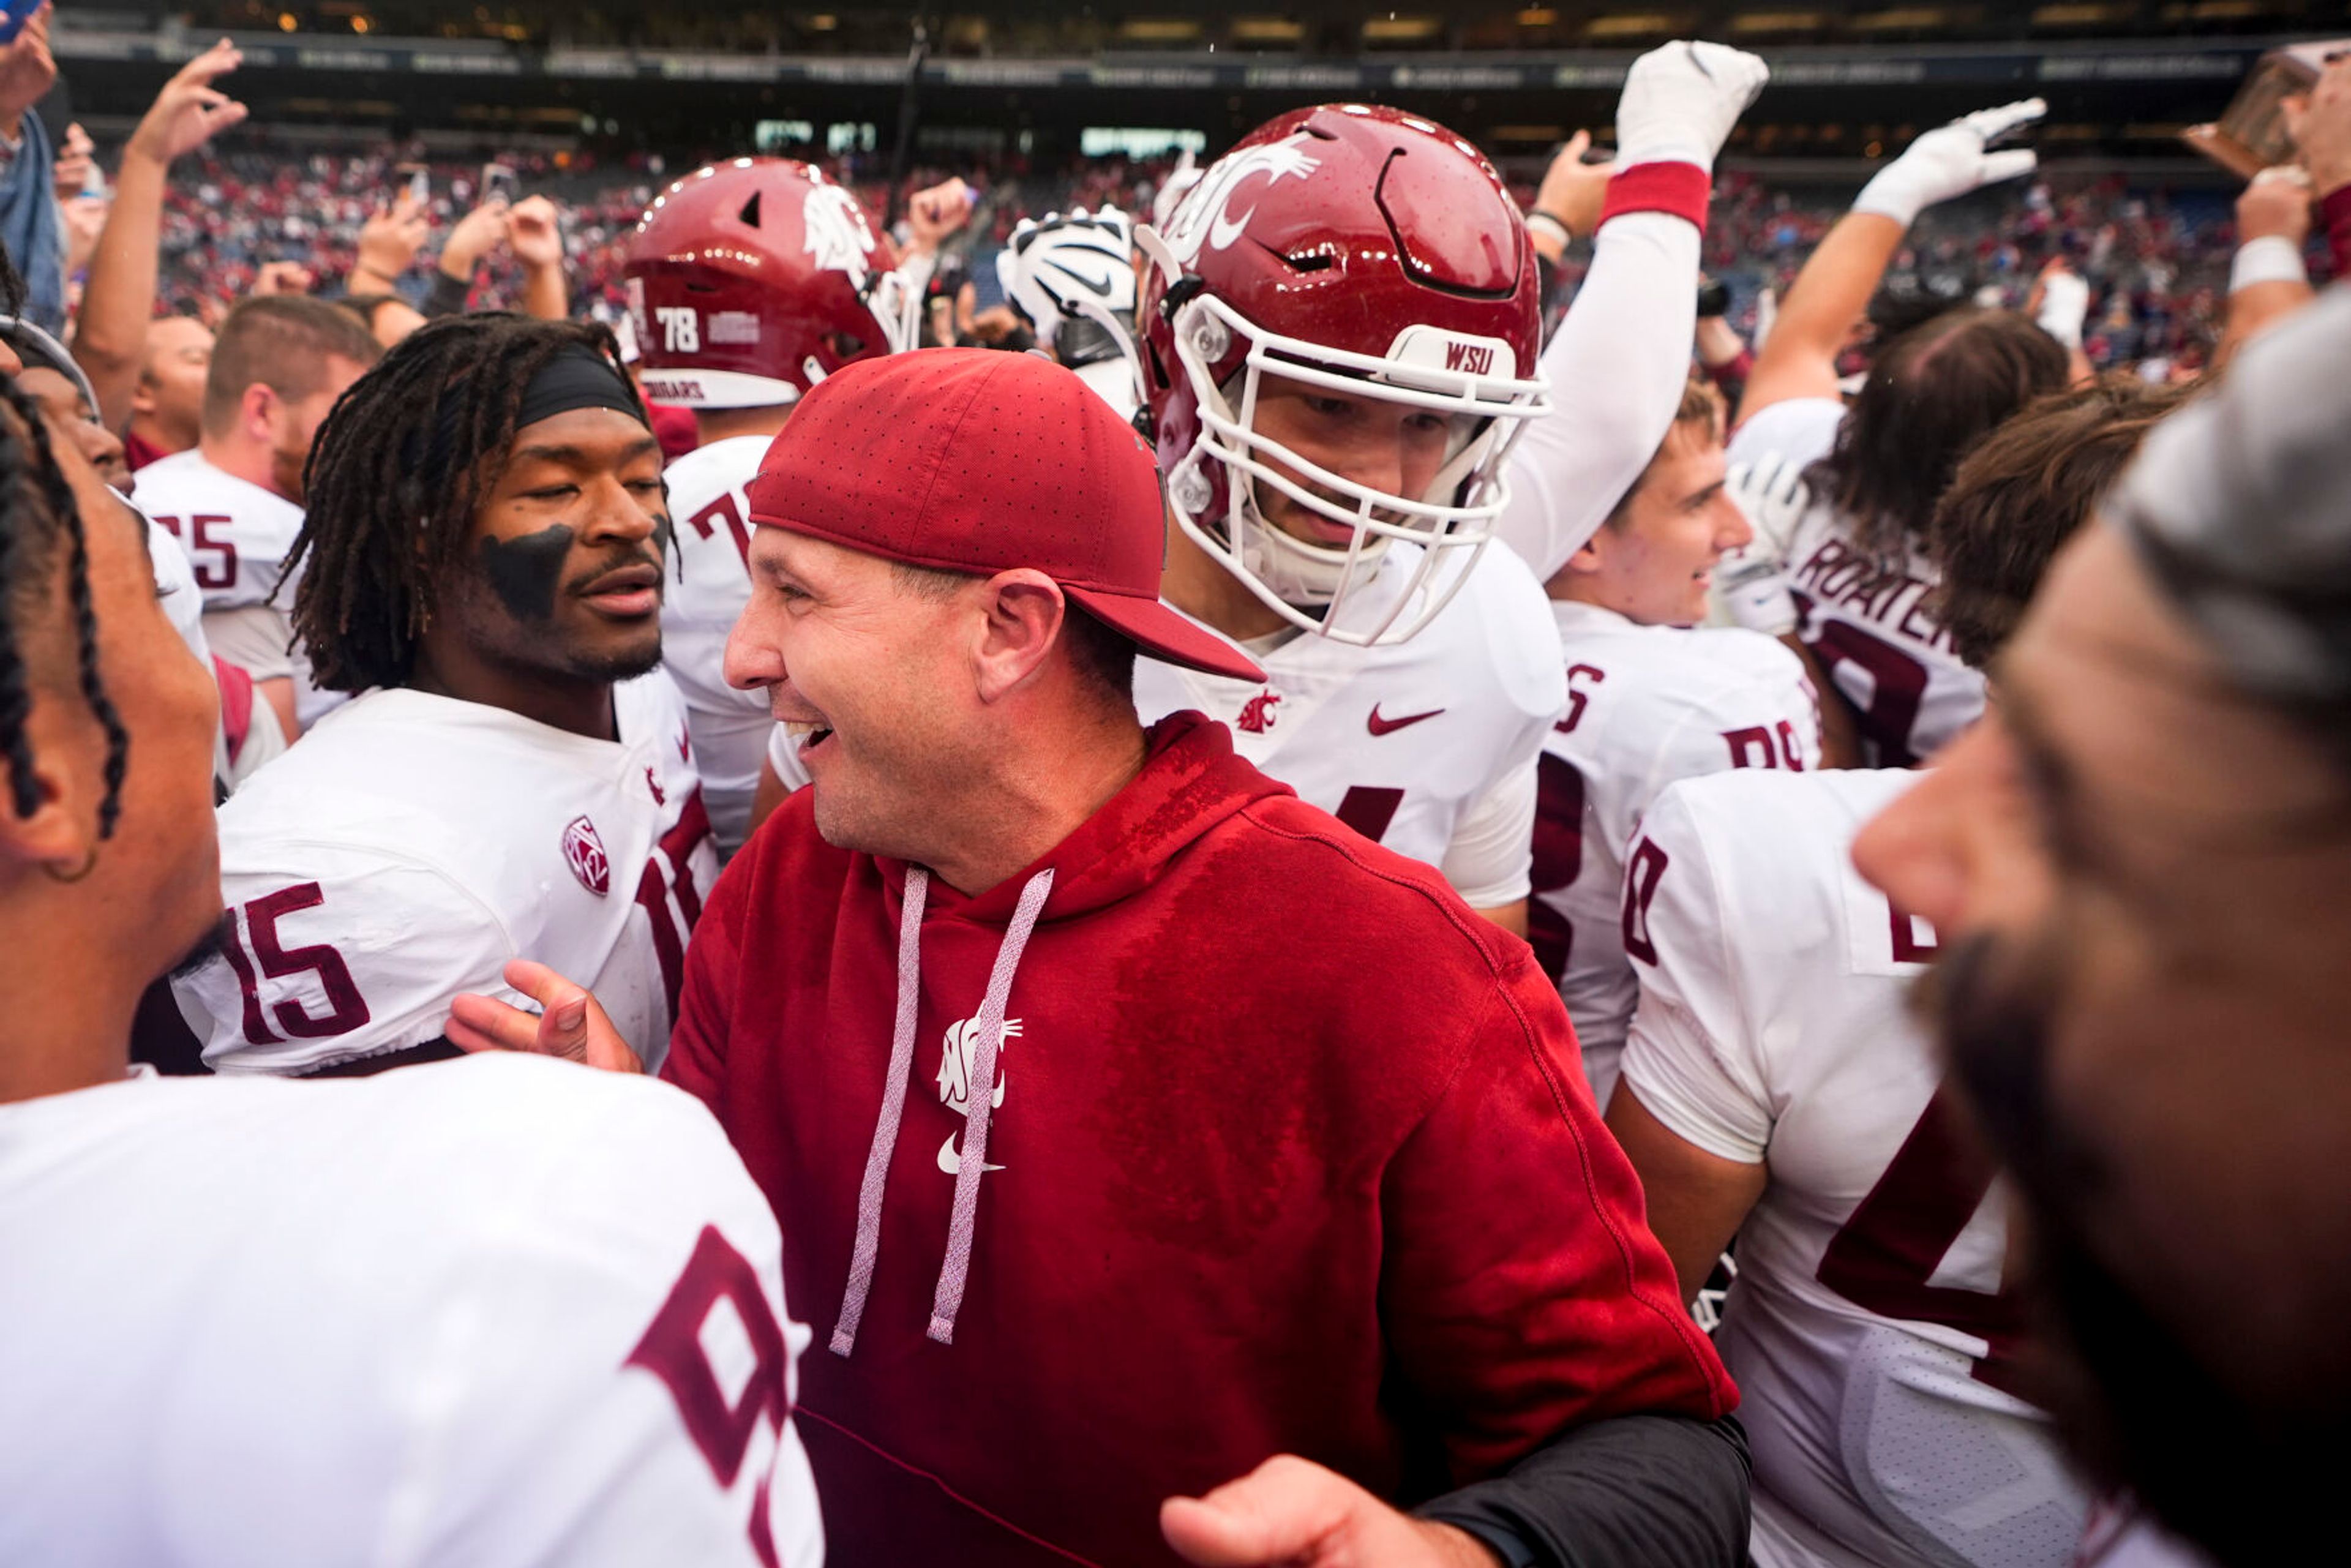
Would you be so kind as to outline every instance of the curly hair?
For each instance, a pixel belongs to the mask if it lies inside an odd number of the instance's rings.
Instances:
[[[538,371],[565,351],[584,347],[607,360],[626,382],[613,334],[597,323],[546,320],[503,312],[474,314],[429,323],[392,350],[339,399],[320,428],[304,471],[308,508],[285,571],[301,573],[292,619],[320,688],[347,692],[402,685],[413,672],[420,637],[435,607],[434,580],[464,553],[480,501],[497,482],[514,440],[520,402]]]

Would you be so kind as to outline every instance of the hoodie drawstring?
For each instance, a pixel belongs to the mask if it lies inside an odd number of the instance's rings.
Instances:
[[[938,1279],[928,1338],[949,1344],[967,1280],[975,1229],[979,1178],[984,1170],[997,1060],[1012,978],[1054,879],[1049,867],[1026,883],[998,950],[981,1007],[967,1033],[967,1124],[958,1166],[946,1255]],[[883,1193],[911,1076],[919,1000],[919,940],[929,876],[919,865],[907,867],[898,950],[897,998],[887,1082],[860,1189],[857,1228],[842,1307],[829,1347],[836,1355],[850,1356],[870,1290],[878,1253]]]

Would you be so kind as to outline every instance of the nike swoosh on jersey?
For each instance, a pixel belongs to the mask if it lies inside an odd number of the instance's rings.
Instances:
[[[1367,727],[1373,737],[1383,736],[1443,714],[1447,709],[1440,708],[1394,718],[1384,718],[1376,703],[1368,717]]]

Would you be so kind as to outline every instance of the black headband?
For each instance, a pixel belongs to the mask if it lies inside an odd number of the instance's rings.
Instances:
[[[628,382],[605,356],[583,345],[567,346],[537,372],[523,394],[516,419],[517,429],[580,408],[608,408],[643,423],[643,412]]]

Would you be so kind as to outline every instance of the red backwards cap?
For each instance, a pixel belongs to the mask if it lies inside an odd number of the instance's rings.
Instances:
[[[1234,646],[1160,602],[1165,520],[1155,462],[1148,444],[1075,374],[1036,354],[944,347],[870,359],[831,374],[802,400],[746,488],[753,520],[906,564],[984,575],[1019,567],[1043,571],[1077,604],[1156,658],[1208,673],[1262,683],[1264,673]]]

